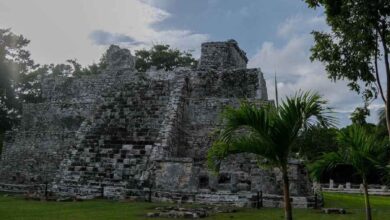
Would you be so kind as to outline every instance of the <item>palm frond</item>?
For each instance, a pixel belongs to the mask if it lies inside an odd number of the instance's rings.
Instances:
[[[243,127],[256,130],[258,134],[264,138],[268,138],[268,134],[269,134],[272,127],[272,122],[276,115],[275,112],[275,108],[269,105],[258,108],[254,105],[247,102],[242,102],[239,108],[235,109],[231,107],[227,107],[225,111],[221,114],[226,123],[221,131],[222,131],[219,139],[229,143],[229,139],[232,137],[233,132]]]
[[[332,124],[333,118],[329,114],[331,110],[323,106],[327,103],[319,94],[309,92],[305,93],[299,92],[294,97],[286,99],[279,108],[269,105],[258,107],[248,102],[244,102],[237,108],[227,107],[221,116],[223,120],[222,126],[218,132],[218,136],[212,147],[209,151],[208,158],[210,168],[217,168],[222,160],[229,154],[244,153],[253,153],[261,156],[267,159],[276,166],[287,166],[289,155],[292,147],[297,138],[299,132],[317,122],[327,126]]]
[[[335,119],[332,115],[331,109],[326,107],[327,101],[322,98],[318,93],[306,92],[297,92],[294,96],[285,100],[282,104],[279,109],[279,115],[280,120],[278,120],[279,125],[275,126],[280,130],[278,132],[285,135],[284,141],[283,145],[289,144],[290,147],[294,143],[298,136],[300,132],[304,132],[315,126],[319,124],[325,127],[332,127],[335,123]]]
[[[340,145],[339,154],[344,155],[344,160],[355,168],[360,175],[364,178],[372,171],[376,171],[380,172],[384,171],[386,166],[388,162],[389,150],[389,144],[387,138],[379,139],[374,134],[369,132],[365,127],[357,125],[353,125],[339,132],[337,139]]]
[[[346,164],[347,164],[342,155],[339,154],[335,152],[331,152],[325,154],[315,162],[308,165],[308,168],[310,175],[313,179],[318,181],[325,171],[335,168],[337,165]]]
[[[281,107],[281,116],[291,120],[296,121],[302,123],[301,127],[306,127],[317,123],[325,127],[332,127],[336,124],[336,120],[332,113],[332,109],[325,106],[329,103],[324,98],[316,92],[305,92],[299,91],[292,97],[288,97]],[[289,116],[293,116],[296,118],[287,117]]]

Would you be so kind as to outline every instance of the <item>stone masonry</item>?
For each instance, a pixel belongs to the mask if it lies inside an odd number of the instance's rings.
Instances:
[[[202,52],[198,69],[179,68],[172,71],[159,71],[152,69],[142,74],[134,69],[135,59],[127,49],[111,46],[107,52],[107,67],[101,74],[71,78],[50,76],[42,80],[44,103],[24,105],[22,123],[19,128],[7,133],[0,163],[0,189],[4,191],[24,191],[37,188],[42,184],[48,183],[52,192],[59,196],[86,198],[102,197],[117,199],[135,198],[142,199],[150,198],[154,201],[173,201],[207,203],[223,203],[249,207],[255,200],[258,192],[263,192],[264,206],[279,207],[282,203],[282,192],[281,175],[278,169],[260,168],[256,156],[247,154],[231,156],[223,162],[220,173],[215,175],[206,168],[205,156],[213,140],[212,133],[220,123],[219,114],[227,105],[236,106],[244,99],[259,105],[273,104],[268,98],[264,77],[260,69],[246,69],[248,59],[235,40],[224,42],[211,42],[202,44]],[[298,207],[308,207],[312,205],[312,193],[306,171],[299,161],[291,161],[290,166],[291,189],[293,204]]]

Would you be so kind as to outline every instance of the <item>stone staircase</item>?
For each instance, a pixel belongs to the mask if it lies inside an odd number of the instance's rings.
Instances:
[[[54,185],[55,191],[69,195],[87,195],[91,197],[104,195],[104,188],[141,189],[147,186],[149,159],[150,155],[159,135],[167,110],[171,90],[170,81],[164,80],[141,80],[124,85],[119,92],[109,93],[104,96],[105,101],[90,119],[82,125],[78,133],[79,142],[72,151],[70,157],[64,161],[57,181]]]

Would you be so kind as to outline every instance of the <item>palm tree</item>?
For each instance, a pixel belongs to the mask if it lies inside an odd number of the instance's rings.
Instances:
[[[385,137],[380,139],[374,134],[368,132],[366,128],[358,125],[354,125],[342,130],[338,133],[337,140],[339,144],[339,149],[335,152],[326,153],[318,160],[309,166],[309,169],[312,176],[317,179],[322,175],[325,170],[331,169],[339,165],[348,165],[353,167],[362,178],[363,188],[365,200],[366,216],[366,220],[371,220],[371,210],[369,198],[367,177],[370,172],[387,172],[387,157],[389,150],[388,139]]]
[[[218,169],[222,160],[231,154],[244,153],[253,153],[268,160],[269,164],[279,168],[282,174],[285,209],[285,219],[292,220],[292,211],[290,197],[288,171],[288,161],[292,147],[300,134],[305,129],[319,123],[325,126],[331,125],[334,119],[329,115],[330,109],[325,107],[326,102],[321,96],[316,93],[307,92],[305,93],[299,92],[295,96],[288,98],[277,108],[271,105],[269,105],[259,108],[252,104],[245,102],[237,109],[229,107],[222,113],[222,118],[224,122],[219,132],[219,136],[212,146],[208,153],[208,164],[211,168]]]

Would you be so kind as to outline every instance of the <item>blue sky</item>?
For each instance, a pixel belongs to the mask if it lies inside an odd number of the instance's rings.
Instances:
[[[133,51],[142,48],[146,48],[157,43],[166,43],[183,50],[192,50],[195,56],[199,57],[200,43],[207,41],[223,41],[229,39],[237,40],[241,48],[246,51],[249,59],[248,67],[260,67],[265,75],[270,99],[274,99],[274,89],[273,78],[275,71],[278,76],[278,86],[280,97],[293,94],[300,89],[318,91],[327,98],[340,120],[339,126],[344,126],[350,123],[348,116],[356,107],[363,105],[360,96],[349,91],[345,82],[332,83],[327,79],[323,64],[316,62],[310,62],[310,48],[313,42],[310,32],[314,30],[328,30],[322,11],[309,9],[302,0],[141,0],[36,0],[32,1],[18,0],[0,0],[0,27],[5,28],[11,27],[14,32],[25,35],[31,42],[29,48],[34,59],[39,63],[60,63],[70,58],[74,58],[85,65],[97,61],[110,44],[117,44]],[[369,121],[376,122],[376,109],[382,106],[380,100],[371,104],[372,114]]]
[[[260,0],[196,0],[156,0],[151,2],[154,6],[159,7],[169,12],[172,16],[153,26],[159,29],[188,29],[196,33],[204,33],[210,35],[210,40],[222,40],[232,38],[237,40],[242,48],[251,56],[255,54],[257,50],[264,41],[273,41],[280,25],[289,18],[297,16],[310,17],[321,15],[322,11],[317,11],[309,10],[302,0],[274,0],[270,1]],[[280,38],[273,42],[280,47],[285,39]]]

